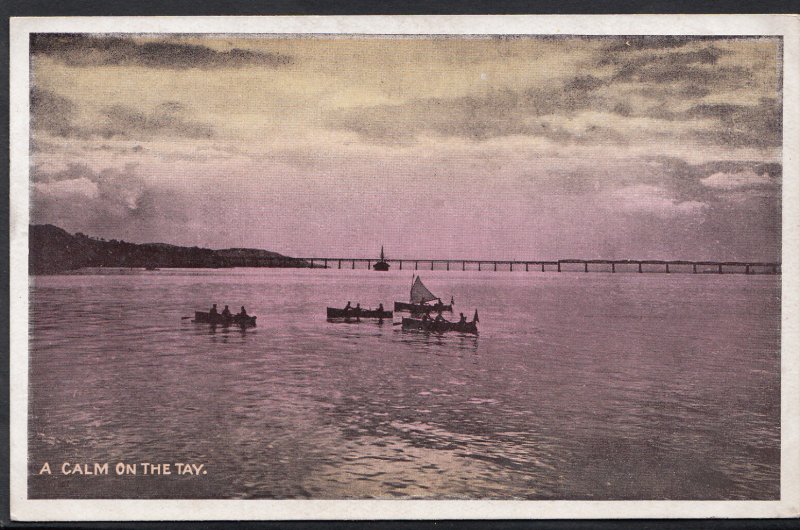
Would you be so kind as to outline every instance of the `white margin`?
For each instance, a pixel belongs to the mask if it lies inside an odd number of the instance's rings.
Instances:
[[[11,18],[10,25],[10,314],[14,316],[10,324],[10,507],[13,521],[178,520],[428,519],[661,518],[741,518],[796,517],[800,515],[800,330],[800,250],[798,238],[800,231],[800,133],[798,127],[800,95],[800,18],[793,15],[669,15],[479,16],[239,17],[153,17]],[[781,501],[479,501],[375,500],[353,501],[321,500],[28,500],[27,495],[28,326],[29,123],[29,34],[35,32],[345,34],[383,35],[448,34],[623,35],[721,35],[784,36],[783,93],[784,116],[783,163],[781,397]]]

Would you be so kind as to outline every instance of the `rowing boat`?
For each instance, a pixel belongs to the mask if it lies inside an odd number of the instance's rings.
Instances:
[[[446,320],[426,319],[403,317],[402,322],[402,330],[413,330],[426,332],[441,333],[453,331],[456,332],[478,335],[477,323],[479,323],[477,309],[473,321],[469,322],[451,322]]]
[[[415,313],[425,313],[447,311],[452,312],[452,304],[445,304],[441,303],[433,304],[418,304],[394,301],[394,310],[399,312],[404,311]]]
[[[343,309],[327,307],[327,319],[342,318],[364,318],[387,319],[391,319],[393,315],[392,311],[386,311],[367,309],[358,309],[354,308],[348,309]]]
[[[195,313],[194,323],[202,323],[225,326],[236,325],[243,327],[256,327],[256,316],[248,316],[234,315],[227,317],[220,314],[214,315],[213,316],[207,312],[198,312]]]

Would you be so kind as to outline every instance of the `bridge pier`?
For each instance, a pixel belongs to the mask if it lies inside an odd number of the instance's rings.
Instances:
[[[326,258],[324,261],[324,268],[328,269],[328,261]]]
[[[559,261],[557,264],[557,272],[561,272],[561,264]]]
[[[722,264],[719,264],[718,267],[718,273],[721,274],[723,273],[723,268]]]
[[[481,262],[478,262],[478,265],[479,269],[477,270],[481,271]]]
[[[694,264],[692,265],[693,269],[693,274],[696,274],[697,272],[697,264]]]
[[[670,273],[669,265],[667,262],[665,265],[666,269],[665,270],[666,273]]]
[[[399,270],[402,270],[403,262],[402,260],[399,260]]]
[[[462,271],[465,271],[465,261],[462,261]]]
[[[745,268],[745,274],[750,274],[750,266],[748,263]]]
[[[615,263],[612,262],[611,265],[612,269],[612,273],[615,273]]]
[[[642,264],[640,261],[638,264],[638,273],[642,273],[643,272],[642,268]]]
[[[355,269],[355,261],[354,259],[351,263],[351,268],[354,269]]]
[[[340,260],[342,259],[338,260],[338,269],[341,269],[342,267],[342,260]]]
[[[525,266],[525,271],[528,272],[529,270],[529,265],[526,261]]]
[[[543,261],[541,264],[541,272],[545,272],[545,264]]]
[[[494,271],[497,271],[497,262],[494,262]]]
[[[513,262],[509,262],[510,272],[513,272]]]
[[[584,270],[585,268],[584,272],[587,273],[588,273],[588,262],[585,262],[584,265]]]
[[[450,263],[448,260],[446,263],[446,270],[449,271],[450,269]]]
[[[435,262],[431,261],[430,266],[430,270],[434,270],[434,263]]]
[[[415,270],[418,270],[418,261],[415,261]]]
[[[310,268],[314,269],[314,259],[311,259],[310,262]]]

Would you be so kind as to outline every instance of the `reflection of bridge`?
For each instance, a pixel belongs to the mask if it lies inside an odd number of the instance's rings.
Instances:
[[[625,272],[648,273],[704,273],[777,274],[781,273],[781,264],[770,262],[731,262],[666,260],[639,260],[563,259],[554,261],[462,260],[430,259],[385,259],[398,270],[454,270],[503,271],[602,272],[621,273]],[[369,268],[379,260],[371,258],[297,258],[309,263],[311,267],[319,267],[343,269]]]

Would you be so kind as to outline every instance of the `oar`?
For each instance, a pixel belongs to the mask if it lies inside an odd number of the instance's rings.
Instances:
[[[180,320],[190,319],[194,317],[191,316],[185,316],[180,318],[182,319]]]

